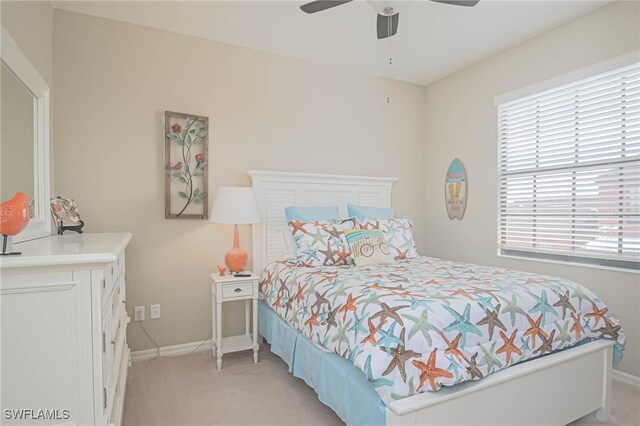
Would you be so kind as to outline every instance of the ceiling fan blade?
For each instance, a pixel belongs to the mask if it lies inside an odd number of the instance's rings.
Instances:
[[[318,0],[303,4],[300,8],[301,10],[309,14],[315,13],[341,5],[352,1],[354,0]]]
[[[378,14],[377,17],[377,38],[382,39],[393,36],[397,33],[399,18],[399,13],[389,16]]]
[[[479,1],[480,0],[430,0],[432,1],[445,4],[460,6],[472,7],[476,5]]]

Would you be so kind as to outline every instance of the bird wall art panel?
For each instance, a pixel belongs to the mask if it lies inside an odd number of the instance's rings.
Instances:
[[[183,219],[208,219],[208,117],[165,111],[165,218],[170,219],[178,218]]]

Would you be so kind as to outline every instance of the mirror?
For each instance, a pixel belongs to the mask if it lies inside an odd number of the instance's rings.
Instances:
[[[51,220],[49,203],[50,191],[48,138],[49,134],[49,87],[11,37],[3,26],[1,30],[0,71],[0,201],[10,200],[16,192],[25,192],[29,198],[31,219],[28,226],[19,234],[13,237],[14,243],[51,235]]]
[[[34,131],[37,108],[37,99],[10,70],[5,63],[1,61],[0,68],[0,200],[4,201],[11,198],[17,191],[26,193],[30,201],[30,206],[34,206],[35,187],[34,182],[34,156],[35,136]],[[31,209],[32,218],[35,212]]]

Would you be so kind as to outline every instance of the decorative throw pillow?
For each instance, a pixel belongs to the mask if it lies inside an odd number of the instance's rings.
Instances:
[[[280,234],[281,242],[283,249],[283,255],[285,259],[296,259],[296,245],[293,237],[287,224],[279,228],[278,231]]]
[[[322,221],[310,222],[293,221],[288,224],[296,246],[296,255],[298,266],[346,265],[354,263],[349,248],[349,246],[344,235],[344,230],[353,228],[353,221],[349,220],[344,221],[336,220],[326,220]]]
[[[385,239],[390,246],[396,260],[400,260],[414,258],[418,256],[413,236],[413,221],[408,217],[404,216],[400,218],[390,219],[366,219],[358,220],[358,225],[359,229],[378,230],[382,231]]]
[[[386,264],[391,264],[395,263],[395,259],[390,247],[385,240],[383,234],[380,230],[361,230],[345,230],[344,233],[356,265],[357,266],[377,265]]]

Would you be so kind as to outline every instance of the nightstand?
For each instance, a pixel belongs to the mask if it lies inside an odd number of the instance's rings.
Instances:
[[[235,277],[231,275],[219,276],[219,274],[211,273],[212,285],[212,351],[217,360],[217,367],[219,371],[222,367],[222,358],[224,353],[253,349],[254,363],[258,362],[258,311],[257,306],[259,277],[253,273],[250,277]],[[240,335],[226,337],[222,337],[222,317],[223,311],[222,306],[225,301],[245,300],[245,333]],[[250,312],[252,312],[253,319],[252,334],[250,331]]]

